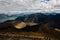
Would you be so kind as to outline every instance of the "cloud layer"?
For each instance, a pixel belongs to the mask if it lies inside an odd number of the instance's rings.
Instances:
[[[0,0],[0,12],[13,12],[17,11],[22,12],[59,12],[60,14],[60,0]]]

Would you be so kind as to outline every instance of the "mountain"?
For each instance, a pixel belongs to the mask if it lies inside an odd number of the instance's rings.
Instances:
[[[43,18],[40,17],[40,16],[43,16],[46,17],[47,15],[55,15],[59,13],[16,13],[14,14],[14,13],[11,14],[11,13],[6,14],[6,13],[0,13],[0,23],[7,21],[7,20],[15,20],[16,18],[18,18],[18,17],[25,17],[25,18],[28,17],[28,19],[27,20],[31,21],[33,19],[34,20],[34,19],[37,19],[38,21],[35,20],[36,22],[39,22],[40,21],[40,22],[43,21]],[[38,20],[39,18],[41,18],[40,20]],[[19,19],[16,19],[19,20]],[[37,18],[36,17],[37,16]],[[34,18],[34,19],[33,18]]]
[[[15,20],[16,18],[20,16],[26,15],[26,14],[23,13],[16,13],[14,14],[14,13],[11,14],[11,13],[9,13],[7,14],[7,13],[0,13],[0,23],[2,23],[9,20]],[[27,15],[28,15],[28,14]]]
[[[0,23],[2,23],[9,20],[14,20],[20,15],[10,15],[1,13],[0,16]]]
[[[30,22],[34,22],[40,24],[44,24],[49,23],[47,24],[54,28],[59,28],[60,29],[59,25],[60,27],[60,14],[52,15],[54,14],[47,15],[40,13],[36,13],[34,14],[26,15],[17,17],[15,20],[17,21]]]

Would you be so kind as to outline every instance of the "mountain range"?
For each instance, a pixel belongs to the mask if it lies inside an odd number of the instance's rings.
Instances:
[[[0,18],[0,23],[5,23],[10,21],[7,20],[14,20],[16,23],[21,22],[32,22],[40,24],[46,24],[47,22],[48,26],[52,26],[51,27],[60,29],[60,14],[54,13],[49,13],[51,14],[45,13],[47,14],[39,13],[34,13],[32,14],[18,14],[12,15],[0,14],[1,15]]]

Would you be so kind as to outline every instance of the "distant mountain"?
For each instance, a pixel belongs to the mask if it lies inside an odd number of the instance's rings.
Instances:
[[[0,14],[0,23],[2,23],[9,20],[14,20],[19,16],[14,15],[10,15],[4,14]]]
[[[15,20],[19,21],[28,22],[32,22],[32,21],[39,24],[43,24],[48,23],[49,26],[50,24],[51,28],[53,26],[55,28],[59,28],[60,29],[59,25],[60,27],[60,14],[52,15],[53,14],[47,15],[40,13],[36,13],[34,14],[26,15],[17,17]]]

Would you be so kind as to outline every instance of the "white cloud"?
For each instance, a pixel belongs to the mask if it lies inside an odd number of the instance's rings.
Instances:
[[[29,11],[34,12],[55,12],[53,11],[57,12],[60,12],[60,0],[48,0],[50,1],[44,0],[0,0],[0,11],[3,12],[15,11],[26,12],[31,12]]]

